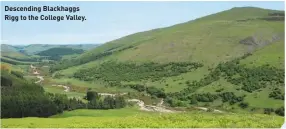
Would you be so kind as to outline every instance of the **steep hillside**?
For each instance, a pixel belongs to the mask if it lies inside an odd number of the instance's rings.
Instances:
[[[251,7],[244,7],[242,8],[235,8],[187,22],[169,27],[142,32],[127,36],[104,44],[92,50],[86,52],[75,58],[63,60],[51,67],[51,72],[55,72],[62,77],[74,78],[82,81],[91,82],[99,82],[102,86],[113,87],[130,88],[142,93],[146,93],[150,95],[154,98],[164,98],[167,106],[177,107],[194,105],[219,108],[223,110],[242,112],[246,111],[253,112],[264,112],[268,113],[283,106],[284,96],[284,12]]]
[[[141,61],[139,62],[151,61],[163,63],[170,62],[174,62],[195,61],[203,63],[208,66],[215,65],[222,61],[233,59],[235,57],[239,57],[248,52],[252,52],[256,49],[276,41],[283,40],[284,36],[284,22],[280,20],[274,20],[274,21],[262,19],[270,17],[271,13],[276,12],[282,12],[257,8],[247,7],[249,8],[235,8],[188,22],[165,28],[152,30],[131,35],[112,41],[87,52],[78,57],[71,66],[87,63],[112,54],[110,58],[122,61]],[[247,44],[239,42],[253,38],[256,40],[253,43]]]

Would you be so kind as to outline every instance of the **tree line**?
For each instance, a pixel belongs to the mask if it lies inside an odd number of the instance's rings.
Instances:
[[[114,96],[116,97],[108,96],[104,97],[100,96],[97,92],[93,91],[87,91],[87,93],[85,99],[89,100],[88,101],[87,108],[90,109],[116,109],[125,107],[127,104],[124,98],[125,97],[119,96]]]
[[[1,70],[1,118],[11,118],[34,117],[48,117],[60,113],[64,111],[68,111],[78,109],[104,109],[123,108],[126,104],[124,98],[120,97],[101,97],[101,99],[89,99],[88,105],[79,99],[73,98],[69,98],[65,95],[59,94],[46,93],[43,88],[39,85],[32,82],[26,80],[17,74],[16,75],[12,74],[5,70]],[[87,92],[87,96],[89,96],[90,92]],[[96,108],[92,105],[97,104]]]
[[[98,66],[90,68],[85,69],[81,69],[74,73],[74,77],[85,81],[102,80],[111,84],[116,83],[123,81],[135,81],[146,80],[150,79],[153,81],[159,80],[164,77],[168,77],[175,76],[179,75],[183,73],[189,72],[203,66],[203,65],[199,63],[187,62],[179,62],[177,63],[173,62],[165,64],[161,64],[152,62],[139,64],[133,63],[132,62],[128,63],[124,63],[112,61],[108,61],[103,63]]]

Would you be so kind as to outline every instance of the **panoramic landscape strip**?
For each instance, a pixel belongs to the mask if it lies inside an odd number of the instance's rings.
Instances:
[[[1,1],[2,18],[1,51],[1,128],[281,128],[284,122],[285,74],[284,44],[285,40],[285,17],[284,2],[247,2],[200,2],[196,1],[180,2],[100,2],[93,1],[85,2],[80,1],[16,2]],[[69,18],[65,15],[70,15],[75,18]]]

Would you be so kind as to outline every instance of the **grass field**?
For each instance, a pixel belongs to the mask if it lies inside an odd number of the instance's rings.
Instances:
[[[147,114],[150,112],[145,112],[141,111],[134,107],[129,107],[121,109],[105,110],[96,110],[78,109],[78,110],[63,112],[65,113],[57,115],[50,117],[53,118],[64,118],[78,116],[95,117],[123,117],[132,116],[140,114]],[[157,113],[152,113],[155,114]],[[150,113],[151,115],[151,112]]]
[[[51,86],[45,85],[47,86],[43,86],[46,92],[55,93],[61,94],[65,94],[69,97],[72,98],[74,97],[82,99],[85,95],[85,93],[73,92],[66,92],[64,91],[65,89],[61,87]]]
[[[20,118],[2,119],[2,128],[31,128],[35,127],[40,128],[137,128],[161,128],[165,127],[174,128],[201,128],[205,127],[218,128],[224,128],[239,127],[244,128],[248,127],[259,128],[277,128],[281,127],[284,121],[284,117],[266,115],[252,114],[220,114],[203,112],[195,111],[184,113],[166,114],[143,112],[139,111],[135,109],[121,109],[117,110],[77,110],[63,113],[63,114],[54,116],[50,118]]]

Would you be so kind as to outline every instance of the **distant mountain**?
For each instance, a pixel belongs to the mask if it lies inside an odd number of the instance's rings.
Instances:
[[[36,55],[48,57],[48,59],[53,60],[60,60],[63,56],[68,55],[75,55],[83,53],[85,51],[82,49],[73,48],[62,46],[61,47],[57,47],[51,48],[47,50],[42,51],[36,54]]]
[[[57,45],[49,44],[39,44],[23,45],[14,45],[1,44],[1,51],[11,51],[24,53],[29,54],[35,54],[42,51],[47,50],[51,48],[59,47],[74,48],[78,49],[89,50],[94,48],[100,45],[101,44],[66,44],[62,45],[62,44]]]

